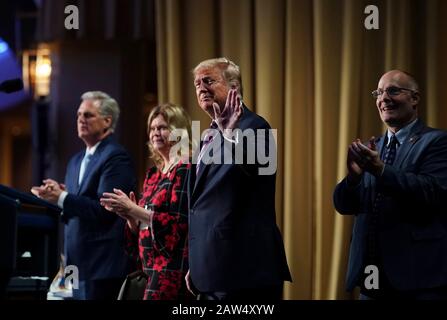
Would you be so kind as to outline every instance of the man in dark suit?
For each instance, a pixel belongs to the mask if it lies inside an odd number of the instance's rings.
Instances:
[[[188,193],[190,213],[189,223],[189,263],[190,269],[186,278],[189,289],[195,294],[200,293],[200,298],[207,300],[235,300],[248,299],[281,300],[283,281],[291,279],[286,259],[283,241],[275,220],[275,199],[276,151],[269,124],[261,117],[250,111],[241,103],[242,91],[241,75],[237,65],[225,58],[218,58],[201,62],[194,70],[194,83],[199,106],[212,118],[212,127],[205,137],[197,157],[197,165],[193,165],[190,172]],[[270,157],[271,163],[260,163],[259,152]]]
[[[136,181],[134,170],[130,157],[126,150],[115,141],[113,134],[119,115],[119,107],[116,101],[108,95],[99,91],[85,92],[82,96],[82,102],[77,113],[77,123],[78,135],[85,143],[86,149],[74,156],[69,162],[66,173],[65,186],[51,179],[45,179],[43,185],[32,189],[33,193],[46,200],[58,205],[63,209],[62,220],[65,224],[64,248],[67,264],[77,267],[79,274],[79,289],[73,290],[74,299],[116,299],[122,282],[130,270],[130,263],[124,249],[124,220],[104,209],[100,204],[99,199],[104,192],[113,192],[113,188],[119,188],[128,193],[135,189]]]
[[[373,91],[380,117],[388,129],[385,135],[377,139],[372,138],[366,147],[358,138],[350,145],[347,158],[348,175],[336,187],[334,193],[334,203],[338,213],[355,215],[347,277],[347,290],[352,290],[356,285],[361,287],[361,299],[447,299],[447,132],[427,127],[418,118],[418,105],[420,98],[418,85],[412,76],[399,70],[386,72],[380,79],[377,90]]]

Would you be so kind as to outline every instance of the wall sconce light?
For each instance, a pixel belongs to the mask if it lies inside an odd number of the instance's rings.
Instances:
[[[51,104],[50,93],[51,76],[52,70],[51,51],[47,44],[39,44],[36,49],[31,49],[22,51],[22,72],[24,87],[28,92],[32,92],[34,96],[34,102],[31,109],[31,124],[33,153],[32,160],[33,184],[38,184],[46,177],[48,148],[48,135],[50,104]]]
[[[50,92],[51,63],[50,52],[48,49],[38,49],[37,53],[36,68],[35,74],[36,78],[35,92],[37,96],[41,97],[42,96],[49,96]]]
[[[48,97],[50,93],[51,73],[52,69],[51,54],[50,49],[44,46],[40,46],[34,50],[25,50],[22,54],[22,69],[24,85],[27,90],[32,90],[36,99]]]

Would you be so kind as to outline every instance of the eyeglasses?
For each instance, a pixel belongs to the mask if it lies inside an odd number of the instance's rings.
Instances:
[[[402,91],[407,90],[405,91],[415,92],[414,90],[406,88],[392,86],[385,89],[386,90],[380,89],[378,89],[371,92],[373,93],[371,93],[374,99],[378,99],[385,91],[389,96],[398,96]]]

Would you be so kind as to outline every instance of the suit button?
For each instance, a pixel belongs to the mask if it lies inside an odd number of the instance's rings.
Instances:
[[[194,210],[192,208],[190,211],[191,216],[192,215],[194,214]]]

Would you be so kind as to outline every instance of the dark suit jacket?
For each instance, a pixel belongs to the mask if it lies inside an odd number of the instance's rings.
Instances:
[[[62,218],[65,224],[65,250],[67,265],[76,265],[79,270],[80,280],[91,280],[124,277],[129,271],[130,264],[124,248],[124,220],[116,215],[105,210],[99,203],[99,199],[104,192],[113,192],[113,188],[118,188],[127,194],[135,189],[136,181],[134,170],[130,157],[123,147],[114,141],[114,137],[110,135],[103,140],[97,148],[86,169],[82,183],[78,186],[78,181],[80,166],[85,153],[84,151],[77,154],[71,159],[68,165],[65,180],[66,187],[68,194],[64,201],[63,214]]]
[[[398,148],[396,158],[392,166],[386,165],[382,176],[377,178],[365,172],[360,184],[356,187],[348,187],[346,178],[336,186],[334,194],[335,209],[342,214],[355,214],[355,219],[351,243],[346,288],[350,291],[357,285],[364,271],[364,260],[368,222],[376,193],[380,192],[387,198],[380,204],[378,222],[378,245],[384,271],[392,286],[398,290],[408,290],[437,287],[447,285],[447,132],[427,127],[419,120],[412,129],[406,141]],[[383,152],[386,135],[377,140],[378,149]]]
[[[189,259],[191,279],[200,292],[213,292],[220,291],[229,292],[246,288],[254,288],[271,285],[282,284],[284,280],[291,280],[281,235],[275,221],[275,187],[276,169],[272,175],[258,175],[259,164],[231,164],[214,164],[202,165],[198,178],[194,163],[190,171],[188,196],[190,212],[189,223]],[[269,124],[262,118],[244,107],[244,112],[239,125],[240,129],[270,129]],[[235,147],[221,135],[210,144],[210,149],[228,150]],[[270,136],[266,134],[264,140],[268,143]],[[247,150],[247,144],[243,145],[245,155]]]

